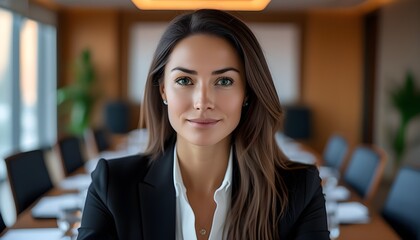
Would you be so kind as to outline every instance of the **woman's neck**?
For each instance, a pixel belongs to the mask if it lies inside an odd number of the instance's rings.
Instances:
[[[198,194],[213,195],[215,191],[222,183],[228,164],[230,149],[231,148],[229,139],[224,140],[213,146],[200,146],[192,145],[178,138],[177,143],[177,155],[180,168],[184,184],[188,191],[194,192]]]

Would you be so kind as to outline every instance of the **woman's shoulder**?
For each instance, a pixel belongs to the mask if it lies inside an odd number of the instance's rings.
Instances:
[[[150,156],[143,154],[137,154],[133,155],[125,156],[124,157],[112,159],[108,159],[106,160],[111,168],[116,169],[120,169],[125,171],[129,171],[131,169],[139,167],[145,167],[149,164],[150,160]]]
[[[291,163],[288,167],[280,170],[284,184],[282,186],[287,188],[288,199],[285,214],[279,224],[280,228],[280,232],[283,238],[292,239],[328,239],[328,232],[326,224],[325,206],[325,202],[317,167],[313,165],[307,165],[296,163]]]
[[[114,179],[131,179],[134,177],[141,177],[145,175],[149,167],[150,163],[150,157],[147,155],[136,154],[138,155],[132,155],[119,158],[111,159],[100,159],[97,165],[95,170],[92,174],[93,179],[98,175],[105,175]]]
[[[280,170],[282,174],[282,175],[291,176],[304,176],[315,177],[319,176],[319,172],[317,167],[314,165],[310,164],[306,164],[295,162],[289,162],[286,167],[285,167]]]
[[[285,184],[289,190],[293,192],[298,191],[306,190],[307,191],[312,191],[316,189],[320,186],[321,180],[319,174],[318,168],[314,165],[310,165],[299,163],[290,163],[287,167],[280,170],[280,175],[284,181]]]

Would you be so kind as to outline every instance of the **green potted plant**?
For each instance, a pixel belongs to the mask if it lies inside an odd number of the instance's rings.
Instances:
[[[405,139],[406,141],[406,134],[407,128],[411,120],[420,114],[420,91],[415,87],[414,78],[410,72],[406,75],[404,84],[400,87],[395,89],[391,94],[391,100],[393,105],[397,110],[399,114],[400,118],[400,123],[396,134],[393,140],[392,145],[396,155],[396,159],[397,165],[399,165],[403,156],[406,146]]]
[[[93,91],[93,87],[95,76],[90,51],[86,49],[81,54],[79,58],[77,59],[75,67],[75,78],[72,84],[59,88],[57,92],[58,107],[59,114],[68,114],[64,131],[72,135],[81,136],[89,125],[95,100],[95,95]]]

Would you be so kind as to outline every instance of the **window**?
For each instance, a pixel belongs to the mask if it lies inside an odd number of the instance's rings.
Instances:
[[[56,54],[56,30],[55,26],[48,25],[22,16],[5,9],[0,8],[0,122],[0,159],[16,151],[25,151],[52,145],[56,139]],[[0,161],[0,180],[6,176],[4,162]]]
[[[4,220],[9,223],[13,223],[14,212],[9,209],[14,204],[10,204],[11,197],[8,191],[4,180],[7,176],[4,158],[14,152],[30,150],[50,146],[56,141],[56,52],[56,27],[52,24],[45,24],[4,9],[0,8],[0,134],[0,208],[3,212]],[[38,12],[38,16],[45,20],[45,16],[49,16],[47,12],[34,8],[32,12]]]
[[[20,37],[20,89],[21,101],[20,114],[20,149],[24,150],[28,150],[53,144],[55,140],[56,131],[55,127],[56,117],[56,98],[55,100],[56,88],[56,31],[54,27],[42,24],[32,20],[26,19],[22,22]]]
[[[20,75],[20,91],[21,95],[20,118],[20,127],[21,131],[20,142],[20,148],[24,150],[29,150],[36,147],[39,143],[39,137],[37,133],[38,121],[37,115],[38,101],[37,89],[38,85],[37,59],[38,53],[37,44],[38,46],[38,25],[35,21],[26,19],[22,22],[20,36]]]
[[[12,35],[12,31],[13,15],[9,12],[0,8],[0,70],[0,140],[0,157],[7,153],[11,151],[12,147],[12,104],[12,96],[11,92],[12,84],[11,57]],[[2,168],[0,164],[0,179],[5,175],[4,168]]]

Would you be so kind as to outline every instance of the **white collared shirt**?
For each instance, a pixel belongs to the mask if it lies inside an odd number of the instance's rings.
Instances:
[[[196,240],[195,221],[195,215],[188,201],[187,194],[186,195],[187,190],[183,182],[177,156],[176,146],[175,145],[174,154],[174,164],[173,171],[174,183],[176,194],[176,240]],[[229,156],[228,166],[224,178],[220,187],[214,192],[214,200],[216,203],[216,209],[213,218],[212,226],[208,240],[216,240],[225,239],[224,234],[224,228],[227,216],[231,203],[231,197],[232,167],[232,150]]]

